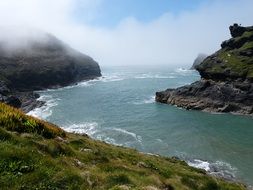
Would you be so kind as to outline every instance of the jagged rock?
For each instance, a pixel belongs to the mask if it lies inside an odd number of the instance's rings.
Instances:
[[[208,111],[215,112],[231,112],[241,114],[253,114],[252,110],[253,94],[253,85],[250,83],[234,83],[216,82],[211,80],[207,80],[203,79],[192,84],[175,89],[169,89],[156,93],[156,101],[158,102],[170,104],[185,108],[186,109],[191,109]]]
[[[233,38],[241,36],[247,29],[246,27],[243,27],[239,25],[236,23],[234,24],[229,27],[230,33]]]

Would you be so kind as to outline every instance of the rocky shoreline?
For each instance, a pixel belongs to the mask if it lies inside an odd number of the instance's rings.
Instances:
[[[240,83],[241,82],[217,82],[210,80],[202,79],[202,80],[195,82],[190,85],[185,86],[175,89],[169,89],[156,93],[156,101],[158,102],[165,103],[182,107],[188,110],[201,110],[209,112],[215,112],[226,113],[228,112],[236,114],[251,115],[253,116],[253,109],[252,105],[253,97],[253,83],[244,82]]]
[[[229,27],[232,38],[226,41],[221,44],[222,49],[207,57],[200,65],[196,66],[196,70],[200,73],[201,78],[202,79],[191,84],[175,89],[168,89],[164,91],[156,92],[156,101],[159,102],[178,106],[187,109],[199,110],[211,112],[216,112],[249,115],[253,116],[253,40],[253,27],[243,27],[236,24]]]

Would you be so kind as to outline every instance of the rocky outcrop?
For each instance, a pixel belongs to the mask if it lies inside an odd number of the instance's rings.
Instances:
[[[54,88],[66,86],[84,80],[93,79],[102,75],[98,63],[91,58],[71,48],[53,36],[49,34],[38,31],[35,37],[23,36],[19,37],[17,40],[25,43],[20,45],[20,44],[7,41],[2,38],[0,45],[0,101],[4,102],[16,107],[21,107],[24,111],[28,111],[37,106],[39,106],[43,103],[34,101],[39,96],[32,91],[36,90],[41,90],[49,88]]]
[[[213,112],[227,112],[239,114],[253,115],[253,53],[253,27],[242,27],[236,24],[229,27],[232,37],[231,39],[222,43],[222,48],[212,55],[208,57],[199,65],[196,68],[199,72],[201,76],[201,80],[193,83],[192,84],[175,89],[169,89],[156,93],[156,101],[159,102],[174,105],[188,109],[192,109]]]
[[[208,55],[202,53],[198,55],[196,59],[195,59],[191,68],[189,69],[193,70],[197,68],[196,67],[204,61],[204,59],[208,57]]]
[[[160,102],[174,105],[188,109],[200,110],[212,112],[228,112],[240,114],[253,114],[253,109],[252,105],[253,101],[253,84],[246,82],[214,82],[216,81],[202,79],[190,85],[185,86],[175,89],[168,89],[164,91],[156,93],[156,101]]]

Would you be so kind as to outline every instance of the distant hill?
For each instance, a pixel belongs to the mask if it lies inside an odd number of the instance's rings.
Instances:
[[[198,54],[198,55],[194,61],[192,67],[189,69],[193,70],[197,68],[196,67],[204,61],[204,59],[208,57],[208,55],[201,53],[202,54]]]

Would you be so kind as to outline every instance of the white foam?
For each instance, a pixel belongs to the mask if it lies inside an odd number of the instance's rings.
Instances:
[[[50,108],[57,106],[58,104],[58,102],[57,101],[61,99],[53,99],[52,96],[48,95],[41,95],[43,96],[39,96],[41,97],[37,99],[40,101],[44,101],[45,103],[42,107],[36,108],[27,113],[27,115],[29,115],[40,118],[41,119],[45,119],[52,115],[52,109]]]
[[[88,123],[78,124],[73,124],[69,126],[64,127],[64,129],[68,132],[70,132],[82,134],[86,134],[90,136],[93,136],[97,131],[98,124],[95,122],[86,122]]]
[[[209,162],[196,159],[192,160],[194,161],[188,161],[188,165],[196,168],[203,169],[206,171],[210,171],[210,163]]]
[[[177,68],[175,71],[179,73],[183,73],[190,72],[193,71],[188,69],[182,68]]]
[[[130,132],[129,131],[119,128],[113,128],[113,130],[117,131],[124,134],[132,136],[134,139],[141,143],[142,141],[142,137],[138,135],[134,134],[136,133]]]
[[[121,81],[127,78],[124,77],[119,75],[112,75],[110,76],[106,76],[102,77],[101,81],[104,82],[110,82]]]
[[[193,159],[195,160],[187,161],[188,165],[189,165],[196,168],[203,169],[212,175],[220,177],[227,179],[235,179],[236,177],[237,168],[233,167],[228,163],[222,161],[218,161],[211,163],[210,162],[197,159]]]
[[[155,103],[155,96],[150,96],[152,97],[139,101],[133,102],[134,105],[150,104]]]
[[[86,123],[78,124],[72,124],[64,127],[65,130],[69,132],[82,134],[86,134],[90,136],[95,139],[101,140],[111,144],[123,146],[131,146],[132,143],[136,143],[141,144],[142,140],[142,137],[126,130],[119,128],[104,128],[98,125],[98,123],[94,122],[84,122]]]
[[[133,78],[140,79],[168,79],[177,78],[174,76],[167,76],[156,74],[142,74],[137,76],[136,76]]]

